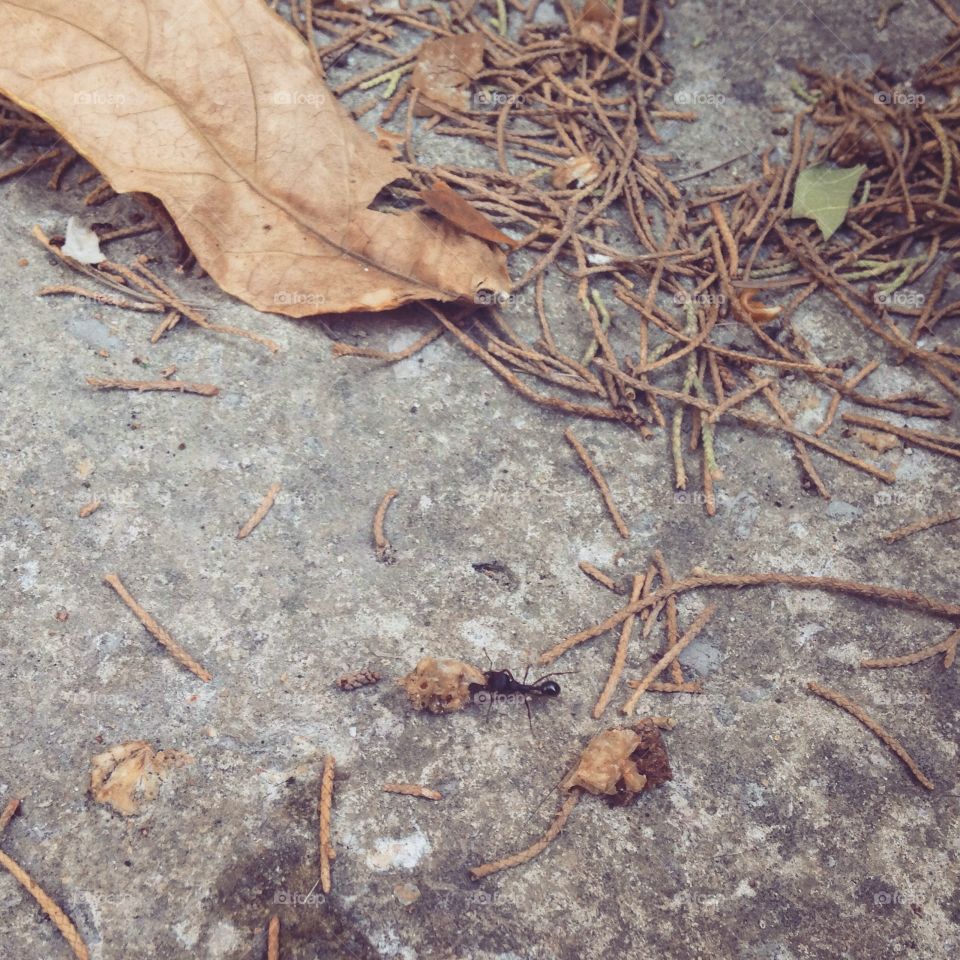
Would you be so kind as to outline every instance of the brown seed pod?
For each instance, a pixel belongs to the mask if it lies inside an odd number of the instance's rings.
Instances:
[[[364,670],[344,675],[337,679],[336,684],[342,691],[351,691],[366,686],[375,684],[382,679],[380,674],[371,670]]]

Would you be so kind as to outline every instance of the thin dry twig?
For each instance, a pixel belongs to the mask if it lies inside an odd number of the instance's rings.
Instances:
[[[117,574],[110,573],[103,578],[103,582],[111,587],[134,614],[148,631],[168,652],[175,660],[193,673],[204,682],[209,682],[212,678],[208,671],[174,640],[168,632],[154,620],[152,616],[140,605],[126,589]]]
[[[580,797],[580,790],[573,789],[565,798],[556,816],[543,837],[521,852],[468,870],[473,880],[479,880],[503,870],[529,862],[543,852],[560,833],[563,829],[573,809],[576,805]]]
[[[934,790],[934,785],[921,770],[901,743],[875,721],[857,704],[839,692],[821,686],[812,681],[807,684],[808,689],[818,696],[834,703],[856,718],[880,739],[906,766],[917,781],[928,790]]]
[[[564,437],[577,454],[598,488],[605,505],[621,537],[628,540],[630,534],[629,530],[614,502],[609,487],[604,478],[581,443],[572,432],[572,428],[568,428],[564,433]]]
[[[421,785],[408,783],[389,782],[384,784],[383,788],[383,792],[403,795],[438,801],[443,800],[443,795],[438,791]]]
[[[259,505],[255,511],[247,521],[240,529],[237,534],[237,539],[245,539],[259,524],[264,518],[273,506],[275,499],[281,488],[281,483],[274,483],[270,487]]]

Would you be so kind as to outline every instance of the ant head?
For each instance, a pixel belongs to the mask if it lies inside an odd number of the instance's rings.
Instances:
[[[553,680],[546,680],[539,687],[541,694],[548,697],[556,697],[560,695],[561,689],[559,683]]]

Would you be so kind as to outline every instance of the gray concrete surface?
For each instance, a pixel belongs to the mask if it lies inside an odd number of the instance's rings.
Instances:
[[[957,677],[931,662],[900,672],[857,671],[862,655],[910,650],[945,636],[946,623],[847,599],[775,589],[716,594],[721,613],[683,658],[707,688],[700,698],[650,697],[650,707],[679,721],[667,739],[676,778],[627,810],[584,799],[560,840],[536,862],[473,886],[464,868],[523,847],[544,829],[556,804],[554,786],[599,724],[589,718],[615,642],[604,636],[561,661],[563,698],[535,706],[535,743],[521,707],[435,717],[413,714],[392,682],[344,695],[331,685],[340,673],[370,665],[395,678],[426,652],[521,669],[545,645],[608,614],[618,602],[576,570],[585,558],[627,579],[660,545],[678,575],[698,564],[714,570],[790,570],[907,586],[947,599],[957,595],[957,531],[942,527],[892,548],[878,545],[878,533],[958,501],[960,474],[940,458],[901,448],[875,458],[900,476],[893,491],[818,455],[815,459],[835,497],[829,504],[802,491],[787,444],[728,427],[717,447],[726,476],[716,519],[670,489],[666,440],[589,422],[577,428],[605,471],[634,535],[621,542],[561,435],[567,421],[524,402],[447,339],[397,366],[330,357],[330,336],[398,348],[428,326],[416,314],[295,322],[254,313],[204,282],[177,281],[219,321],[256,329],[281,343],[281,353],[183,326],[152,347],[150,319],[77,300],[36,298],[40,285],[70,279],[29,237],[34,222],[55,233],[79,207],[77,193],[50,194],[42,173],[0,185],[0,678],[0,801],[23,794],[25,807],[1,840],[78,922],[95,958],[262,958],[269,914],[283,918],[283,958],[524,958],[946,958],[959,955]],[[884,34],[873,30],[874,5],[677,3],[662,50],[675,67],[674,89],[726,96],[698,125],[664,129],[685,171],[776,141],[795,57],[838,67],[885,63],[905,73],[935,48],[945,30],[932,5],[915,0],[895,11]],[[106,745],[141,738],[192,754],[196,762],[172,775],[145,814],[126,820],[87,796],[90,758]],[[55,930],[8,875],[0,876],[0,958],[59,960],[69,953]],[[803,692],[809,678],[846,690],[897,733],[938,786],[927,796],[878,742],[846,715]],[[111,570],[215,675],[206,686],[175,665],[100,581]],[[220,384],[220,398],[90,392],[83,379],[91,374],[139,377],[173,363],[183,378]],[[334,892],[318,895],[315,803],[324,753],[337,756]],[[798,325],[824,357],[868,356],[853,324],[814,299]],[[375,563],[369,535],[372,511],[388,486],[401,489],[387,520],[398,563]],[[246,542],[234,533],[274,480],[284,485],[272,513]],[[382,782],[400,779],[439,786],[446,800],[435,804],[380,793]],[[561,279],[550,278],[559,329],[576,330]],[[904,389],[910,375],[902,369],[876,377],[877,389]],[[124,221],[130,201],[119,198],[94,217]],[[171,250],[141,240],[126,251],[155,250],[170,276]],[[788,405],[800,407],[811,387],[786,380]],[[687,623],[707,600],[696,595],[680,603]],[[83,521],[76,509],[96,496],[104,507]],[[494,560],[507,568],[497,579],[473,569]],[[423,146],[450,159],[451,143]],[[647,663],[635,647],[630,675]]]

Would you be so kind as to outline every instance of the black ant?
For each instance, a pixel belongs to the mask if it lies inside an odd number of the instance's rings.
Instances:
[[[546,675],[530,683],[526,683],[526,677],[529,672],[529,666],[522,681],[515,678],[510,670],[489,670],[484,672],[485,683],[470,683],[469,688],[471,695],[482,695],[477,699],[482,702],[485,694],[489,699],[488,713],[497,699],[515,695],[523,695],[532,734],[533,734],[532,717],[529,704],[532,697],[557,698],[561,692],[560,684],[549,678],[563,674],[555,673]]]

